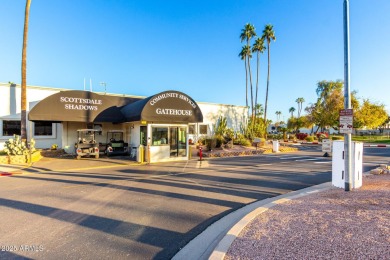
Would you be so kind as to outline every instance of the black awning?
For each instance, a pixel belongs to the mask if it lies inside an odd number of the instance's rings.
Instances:
[[[184,93],[176,91],[165,91],[145,99],[134,102],[123,107],[121,110],[127,122],[138,121],[143,121],[165,123],[190,123],[203,122],[203,116],[199,107],[195,101]]]
[[[74,122],[111,122],[116,123],[123,122],[125,118],[121,112],[119,107],[135,101],[133,99],[125,100],[124,98],[112,96],[101,95],[87,91],[61,91],[46,98],[41,101],[32,108],[28,115],[28,119],[31,121],[50,121],[61,122],[65,121]]]

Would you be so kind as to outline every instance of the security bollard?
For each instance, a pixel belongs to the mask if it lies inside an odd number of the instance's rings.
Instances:
[[[144,147],[143,145],[139,145],[138,149],[137,158],[137,162],[142,163],[144,162]]]
[[[199,150],[199,155],[200,159],[198,160],[202,161],[202,147],[200,147]]]

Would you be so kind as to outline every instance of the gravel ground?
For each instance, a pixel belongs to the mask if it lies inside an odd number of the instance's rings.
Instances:
[[[390,175],[369,175],[363,179],[363,186],[359,189],[347,193],[342,189],[336,188],[290,201],[273,207],[253,220],[241,233],[233,243],[224,259],[390,259]]]

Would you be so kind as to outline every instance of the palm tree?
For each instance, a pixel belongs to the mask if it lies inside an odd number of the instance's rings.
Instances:
[[[302,106],[303,102],[305,102],[304,98],[300,97],[301,98],[297,98],[295,102],[297,102],[298,106],[298,117],[299,119],[302,110]]]
[[[267,115],[268,97],[269,86],[270,70],[270,46],[271,40],[275,41],[276,39],[272,24],[267,24],[264,29],[263,32],[262,39],[267,41],[268,57],[268,70],[267,79],[266,96],[265,105],[264,118],[265,123],[266,121]]]
[[[250,82],[251,98],[251,103],[252,115],[254,114],[253,111],[254,111],[253,96],[253,92],[252,81],[250,64],[250,60],[252,56],[250,46],[250,40],[254,37],[256,36],[255,27],[251,24],[247,23],[241,31],[240,38],[241,42],[246,41],[246,45],[248,49],[247,57],[248,69]]]
[[[23,38],[22,57],[21,74],[22,79],[21,88],[21,139],[25,141],[26,143],[27,137],[27,130],[26,132],[27,118],[26,114],[27,106],[27,100],[26,79],[26,74],[27,52],[27,48],[28,32],[29,18],[29,14],[31,2],[31,0],[26,0],[25,13],[24,29]]]
[[[257,116],[261,117],[263,115],[264,111],[263,106],[262,108],[262,104],[257,104],[255,107],[256,112],[255,110],[256,117]]]
[[[277,117],[277,122],[281,121],[280,120],[281,111],[276,111],[275,113]]]
[[[258,98],[258,81],[259,77],[260,61],[260,53],[263,53],[265,49],[264,43],[264,39],[260,38],[257,38],[252,48],[252,52],[255,53],[257,53],[257,68],[256,79],[256,83],[255,102],[255,107],[257,106]],[[256,116],[256,108],[255,110],[255,118]]]
[[[295,117],[293,115],[294,111],[295,113],[295,108],[294,107],[290,107],[289,111],[291,114],[291,118]]]

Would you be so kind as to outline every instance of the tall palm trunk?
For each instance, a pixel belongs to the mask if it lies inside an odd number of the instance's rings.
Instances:
[[[253,112],[254,108],[253,103],[253,91],[252,76],[250,64],[250,60],[251,56],[250,51],[250,45],[249,38],[247,38],[247,47],[249,51],[248,50],[247,60],[248,64],[248,68],[250,83],[251,102],[251,109],[252,125],[253,123],[253,117],[254,113]],[[249,111],[248,112],[249,114]]]
[[[248,72],[246,59],[248,58],[245,58],[244,64],[245,64],[246,80],[246,107],[248,107]],[[249,109],[248,111],[248,116],[249,114]]]
[[[265,103],[264,118],[264,122],[268,121],[267,120],[267,113],[268,97],[269,86],[270,70],[270,41],[267,41],[268,53],[268,68],[267,79],[266,96]]]
[[[251,113],[252,118],[252,122],[255,120],[253,120],[254,118],[254,112],[253,95],[253,91],[252,76],[250,64],[250,61],[248,57],[248,68],[249,74],[250,84],[251,100],[251,109],[252,115]]]
[[[28,35],[29,15],[31,0],[26,0],[25,14],[24,29],[23,38],[22,59],[21,78],[22,76],[21,91],[21,139],[26,141],[27,139],[27,126],[26,128],[27,123],[27,119],[26,112],[27,106],[26,73],[27,49]]]
[[[255,100],[255,108],[257,107],[258,97],[258,86],[259,70],[259,65],[260,67],[259,58],[259,52],[257,52],[257,65],[256,80],[256,85]],[[256,109],[254,109],[254,114],[256,119],[257,114],[256,116]]]

